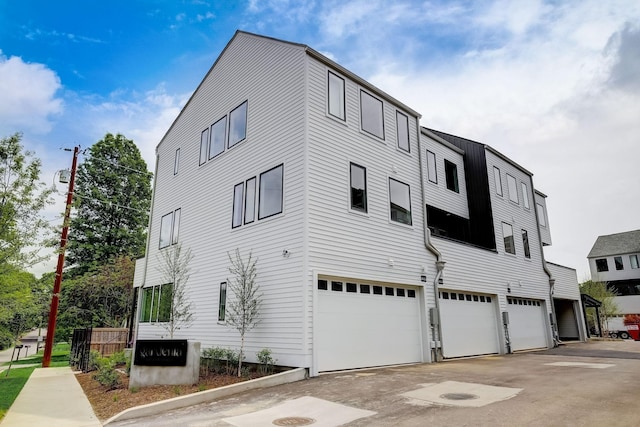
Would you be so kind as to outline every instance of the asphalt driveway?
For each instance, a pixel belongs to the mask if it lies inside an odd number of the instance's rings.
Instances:
[[[288,425],[419,426],[640,426],[640,342],[618,340],[568,344],[552,350],[448,361],[442,363],[404,366],[326,374],[300,382],[248,392],[217,401],[140,419],[117,422],[108,426],[227,426]]]

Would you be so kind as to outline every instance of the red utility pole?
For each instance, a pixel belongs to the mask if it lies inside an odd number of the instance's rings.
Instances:
[[[56,323],[62,277],[64,264],[65,254],[72,202],[79,147],[75,146],[73,152],[73,159],[70,178],[61,238],[54,286],[47,327],[47,332],[44,353],[42,363],[43,368],[49,367],[51,359]]]

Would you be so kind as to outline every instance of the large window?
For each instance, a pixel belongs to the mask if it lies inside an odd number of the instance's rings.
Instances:
[[[410,186],[394,179],[390,178],[389,181],[390,216],[392,221],[398,222],[403,224],[412,225],[411,207]]]
[[[616,269],[617,270],[623,270],[624,268],[623,261],[621,256],[616,256],[615,258],[614,256],[614,261]]]
[[[523,205],[526,209],[530,209],[529,199],[528,194],[528,188],[526,184],[527,183],[521,182],[522,193],[523,197]]]
[[[546,227],[546,218],[544,206],[538,203],[536,203],[536,208],[540,225],[544,227]]]
[[[267,217],[281,213],[283,209],[283,165],[280,165],[260,175],[259,192],[259,204],[258,219],[263,219]]]
[[[333,73],[329,71],[328,76],[328,113],[342,120],[345,120],[345,80]]]
[[[630,261],[631,269],[638,269],[639,267],[638,255],[634,254],[629,256]]]
[[[527,230],[521,229],[522,235],[523,247],[525,258],[531,258],[529,242],[528,234]]]
[[[512,254],[516,254],[514,238],[512,225],[503,222],[502,225],[503,232],[503,236],[505,252]]]
[[[246,135],[247,115],[247,101],[246,101],[232,111],[229,116],[229,124],[228,147],[230,148],[245,139]]]
[[[434,153],[430,151],[427,151],[427,170],[428,180],[433,183],[437,183],[438,182],[437,178],[437,174],[436,157]]]
[[[209,153],[209,159],[214,157],[223,152],[225,148],[226,126],[226,120],[227,118],[226,115],[220,119],[211,126],[210,148]]]
[[[173,212],[169,213],[161,217],[160,235],[159,248],[161,249],[169,246],[178,242],[179,229],[180,221],[180,214],[182,210],[178,209]]]
[[[502,186],[500,169],[494,166],[493,171],[494,169],[494,180],[495,184],[496,192],[497,195],[501,196],[503,195],[503,191]]]
[[[396,110],[397,137],[398,147],[405,151],[410,152],[409,133],[408,116]]]
[[[445,171],[446,183],[447,189],[459,193],[459,187],[457,169],[457,165],[445,159],[444,161],[445,167]]]
[[[140,319],[141,322],[166,322],[170,321],[171,315],[172,298],[173,288],[173,284],[163,284],[163,285],[147,287],[143,289],[141,314]]]
[[[595,260],[597,272],[605,272],[609,271],[607,259],[605,258],[600,258],[602,259],[597,259]]]
[[[222,282],[220,283],[219,294],[219,304],[218,321],[223,322],[225,321],[226,307],[227,282]]]
[[[519,203],[519,199],[518,197],[516,179],[512,176],[508,174],[507,175],[508,190],[509,196],[509,200],[510,200],[515,203]]]
[[[350,165],[350,199],[351,209],[367,213],[367,199],[366,176],[366,169],[356,164],[352,163]]]
[[[204,164],[207,160],[208,156],[209,138],[209,128],[208,128],[201,132],[200,153],[199,162],[199,166],[200,165]]]
[[[381,139],[384,139],[383,105],[382,101],[374,97],[361,89],[360,95],[361,113],[361,126],[363,130]]]
[[[243,193],[244,187],[244,183],[241,183],[234,186],[233,211],[232,228],[238,227],[242,225],[243,217],[243,203],[244,197]]]

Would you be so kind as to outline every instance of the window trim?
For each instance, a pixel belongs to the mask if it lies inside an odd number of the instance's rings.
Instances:
[[[501,178],[501,173],[500,169],[496,166],[493,166],[494,172],[494,181],[496,192],[497,195],[503,197],[503,190]]]
[[[246,140],[247,136],[248,111],[248,100],[245,100],[236,107],[229,112],[229,119],[227,135],[227,148],[230,149],[245,140]],[[244,106],[245,107],[244,122],[244,130],[242,138],[238,139],[237,141],[231,142],[232,118],[233,114]]]
[[[226,312],[227,282],[225,281],[220,283],[219,288],[219,295],[218,316],[218,322],[226,322]]]
[[[514,203],[519,205],[519,198],[517,188],[517,179],[508,173],[506,174],[507,178],[507,187],[509,195],[509,200]],[[513,183],[513,190],[512,192],[512,188],[511,183]],[[515,201],[514,198],[514,194],[515,196]]]
[[[342,77],[330,70],[328,70],[327,79],[327,114],[334,118],[341,120],[346,122],[346,80]],[[331,75],[340,81],[341,81],[341,99],[342,103],[341,108],[342,117],[333,113],[332,111],[331,94],[331,84],[332,80]]]
[[[367,134],[380,140],[384,141],[385,139],[384,111],[384,104],[383,100],[373,95],[367,91],[361,88],[360,91],[360,129]],[[381,130],[380,128],[381,136],[367,129],[365,129],[364,124],[363,94],[369,96],[373,100],[378,101],[380,105],[380,114],[379,118],[381,121]]]
[[[349,192],[349,202],[350,210],[360,213],[368,213],[367,175],[367,171],[365,167],[353,162],[349,162],[349,175],[350,179]],[[354,206],[354,200],[353,171],[354,167],[358,169],[362,170],[363,174],[364,183],[363,196],[363,201],[364,207],[362,208]]]
[[[444,159],[445,171],[445,176],[446,188],[451,191],[455,192],[459,194],[460,193],[459,178],[457,168],[457,164],[447,159]],[[454,188],[450,187],[449,173],[446,165],[451,165],[453,168],[454,175],[452,175],[454,182],[452,183]]]
[[[403,225],[408,226],[412,226],[413,224],[411,196],[411,192],[410,185],[406,183],[391,177],[388,177],[388,189],[389,211],[389,220],[394,223]],[[392,194],[391,183],[392,181],[405,186],[408,192],[409,208],[408,214],[409,222],[403,222],[393,218],[392,201]],[[400,205],[395,204],[399,207]]]
[[[283,163],[259,174],[258,191],[258,220],[262,220],[282,213],[284,210],[284,163]],[[281,170],[280,191],[280,207],[279,211],[271,213],[267,215],[263,216],[261,211],[263,194],[262,193],[262,182],[263,176],[279,168],[283,169]]]
[[[527,230],[523,229],[521,229],[523,244],[524,255],[526,259],[531,259],[530,244]]]
[[[427,177],[429,182],[436,184],[438,184],[437,165],[437,160],[436,155],[433,151],[426,150],[427,160]],[[431,169],[429,166],[430,155],[432,156],[433,160],[433,175],[435,180],[431,180]]]
[[[516,255],[515,240],[513,232],[513,225],[505,222],[502,222],[503,245],[506,254]],[[510,235],[507,235],[507,226],[510,232]],[[511,239],[510,246],[507,240],[509,238]],[[508,250],[509,245],[512,249],[512,252]]]
[[[409,127],[409,117],[405,114],[399,110],[396,110],[396,126],[397,146],[399,149],[407,153],[411,153],[411,146]],[[401,117],[406,123],[406,148],[400,145],[401,139],[400,128],[400,124],[399,117]]]

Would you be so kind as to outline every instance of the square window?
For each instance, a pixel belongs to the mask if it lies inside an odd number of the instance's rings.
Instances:
[[[503,234],[504,248],[506,253],[516,254],[515,246],[513,233],[513,229],[511,225],[503,222],[502,224]]]
[[[370,285],[362,284],[360,286],[360,293],[366,294],[370,294]]]
[[[259,208],[258,219],[262,219],[281,213],[283,209],[283,165],[280,165],[260,175],[259,194]]]
[[[327,280],[318,279],[317,286],[319,290],[326,290],[328,289],[328,285]]]
[[[254,222],[255,218],[255,209],[256,187],[256,178],[254,177],[246,181],[245,201],[244,206],[244,223],[247,224]]]
[[[437,183],[438,182],[437,178],[437,174],[436,157],[434,153],[430,151],[427,151],[427,172],[428,180],[433,183]]]
[[[500,169],[494,166],[494,181],[497,195],[502,196],[503,194]]]
[[[486,302],[489,303],[491,303],[491,297],[489,296],[486,297]]]
[[[449,299],[449,293],[447,292],[442,292],[442,298],[445,299]]]
[[[466,301],[472,301],[472,296],[468,294],[465,295]]]
[[[465,295],[460,293],[459,295],[458,293],[458,299],[462,301],[466,300],[465,299]]]
[[[225,321],[226,307],[227,282],[222,282],[220,283],[219,292],[219,306],[218,321],[222,322]]]
[[[382,295],[382,286],[373,286],[373,294],[378,295]]]
[[[410,187],[408,185],[389,177],[389,188],[390,210],[391,220],[403,224],[412,225]]]
[[[450,296],[451,296],[451,300],[457,300],[457,294],[455,293],[451,293]]]
[[[398,147],[405,151],[410,152],[409,132],[408,117],[404,114],[396,110],[397,135]]]
[[[529,209],[530,209],[529,199],[528,194],[528,189],[527,185],[523,182],[521,182],[522,193],[523,199],[523,204],[524,208]]]
[[[345,80],[330,71],[328,73],[328,110],[329,114],[342,120],[345,120]]]
[[[229,149],[246,138],[247,118],[247,101],[246,101],[234,109],[229,116],[229,124],[228,147]]]
[[[479,296],[477,295],[473,295],[473,300],[474,302],[478,302],[479,300]]]
[[[415,290],[411,289],[408,289],[407,292],[407,297],[411,298],[415,298],[416,297],[416,293]]]
[[[396,291],[396,295],[399,297],[404,297],[405,295],[405,289],[401,288],[397,288]]]
[[[204,164],[207,160],[208,156],[209,144],[209,128],[208,128],[201,132],[200,154],[199,162],[199,166],[200,165]]]
[[[528,234],[527,230],[522,229],[521,231],[522,235],[523,246],[525,258],[531,258],[529,243]]]
[[[609,271],[607,259],[605,258],[601,259],[597,259],[595,260],[596,264],[596,268],[598,272],[605,272]]]
[[[367,213],[367,199],[366,176],[366,169],[351,162],[350,167],[350,187],[351,209]]]
[[[513,202],[518,204],[519,200],[517,190],[516,179],[512,176],[508,174],[507,175],[507,179],[509,196],[509,200]]]
[[[179,170],[180,152],[180,148],[177,148],[175,153],[174,164],[174,175],[177,175]]]
[[[394,296],[395,292],[394,293],[394,288],[390,287],[385,287],[385,295],[390,296]]]
[[[334,291],[342,292],[343,290],[343,282],[333,281],[331,283],[331,290]]]
[[[234,186],[233,206],[232,221],[232,228],[236,228],[242,225],[243,215],[244,183],[240,183]]]
[[[214,157],[221,153],[225,150],[226,124],[226,115],[220,119],[211,126],[210,150],[209,155],[209,159]]]
[[[631,269],[637,269],[639,268],[638,255],[634,254],[629,256],[630,261]]]
[[[381,139],[384,139],[383,105],[382,101],[374,97],[361,89],[360,95],[361,113],[361,127],[364,131]]]
[[[457,169],[457,165],[445,159],[444,161],[445,167],[445,171],[446,183],[447,189],[459,193],[459,187]]]
[[[357,292],[357,284],[355,283],[346,283],[346,292],[355,293]]]
[[[623,270],[624,268],[622,258],[621,256],[616,256],[615,258],[614,256],[614,261],[616,269],[617,270]]]

